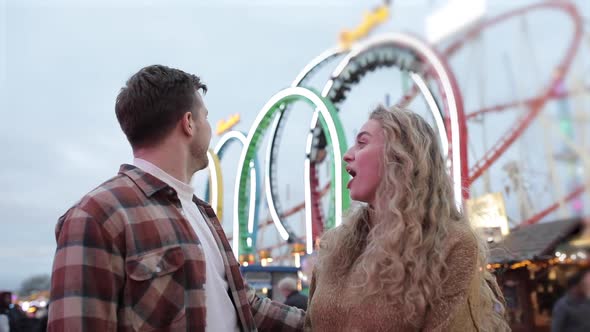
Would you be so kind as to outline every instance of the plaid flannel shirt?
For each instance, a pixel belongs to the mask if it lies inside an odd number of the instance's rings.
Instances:
[[[182,215],[180,202],[174,189],[158,179],[131,165],[122,165],[118,175],[104,183],[84,197],[61,217],[56,227],[57,248],[53,266],[48,331],[136,331],[140,330],[179,331],[205,331],[206,323],[205,291],[205,261],[203,250],[199,240],[189,223]],[[212,207],[193,196],[193,200],[203,215],[219,247],[223,260],[231,299],[242,331],[298,331],[303,329],[305,313],[301,310],[260,298],[245,285],[228,241]],[[224,319],[224,312],[219,312],[219,319]]]

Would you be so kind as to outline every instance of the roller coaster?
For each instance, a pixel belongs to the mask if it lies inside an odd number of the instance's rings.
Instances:
[[[370,72],[387,68],[395,68],[411,81],[411,86],[402,93],[398,105],[406,106],[420,96],[426,105],[440,139],[454,185],[455,203],[462,210],[464,201],[470,197],[472,185],[489,170],[540,114],[546,104],[552,100],[561,100],[575,94],[587,94],[590,90],[588,85],[571,92],[561,86],[583,41],[584,33],[583,20],[574,4],[566,1],[547,1],[516,9],[493,17],[480,20],[458,35],[450,43],[433,45],[412,34],[391,32],[368,36],[375,27],[386,20],[390,14],[390,3],[386,2],[365,15],[363,22],[355,29],[343,32],[339,44],[326,50],[310,61],[298,74],[289,86],[273,95],[261,109],[247,133],[231,131],[222,136],[215,149],[209,151],[210,175],[206,197],[223,221],[223,182],[220,165],[224,150],[232,142],[240,143],[242,147],[237,170],[232,211],[233,233],[230,237],[235,255],[244,263],[256,260],[258,229],[273,224],[285,244],[304,244],[304,253],[313,253],[315,243],[324,230],[338,226],[342,221],[342,215],[351,203],[343,184],[348,178],[341,158],[348,147],[340,110],[349,93]],[[479,38],[484,30],[512,19],[525,17],[535,11],[560,12],[571,21],[573,28],[568,45],[551,78],[536,96],[473,109],[466,110],[460,84],[449,61],[466,45]],[[311,117],[306,141],[304,171],[304,202],[288,211],[281,207],[277,184],[277,157],[287,119],[295,104],[301,102],[308,106]],[[516,109],[524,109],[514,123],[509,126],[504,135],[478,158],[468,151],[468,129],[470,122],[490,114]],[[585,191],[586,184],[579,184],[563,197],[557,197],[556,202],[538,210],[529,218],[519,221],[521,225],[535,223]],[[305,236],[299,239],[285,221],[286,217],[303,209],[305,214]],[[311,79],[327,63],[337,63],[322,88],[311,86]],[[329,162],[330,180],[326,188],[321,188],[318,174],[319,164]],[[260,221],[259,210],[263,189],[270,218],[267,222]],[[257,152],[262,151],[265,134],[270,136],[263,163],[257,161]],[[321,197],[329,192],[328,216],[324,217]],[[588,159],[583,151],[578,151],[582,159]]]

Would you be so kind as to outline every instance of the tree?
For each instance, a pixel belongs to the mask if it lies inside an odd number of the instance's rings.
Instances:
[[[28,296],[38,291],[49,290],[50,286],[50,276],[47,274],[43,274],[41,275],[36,275],[28,278],[23,281],[20,288],[19,295],[22,296]]]

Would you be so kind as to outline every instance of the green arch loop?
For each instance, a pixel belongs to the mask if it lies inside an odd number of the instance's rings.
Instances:
[[[337,224],[335,219],[350,206],[350,199],[345,186],[348,176],[343,163],[340,163],[340,192],[336,192],[336,169],[335,155],[339,155],[340,161],[347,148],[345,132],[335,107],[327,98],[322,97],[320,93],[314,89],[299,87],[292,87],[283,90],[274,95],[264,107],[259,114],[256,121],[250,131],[245,148],[245,157],[239,166],[238,175],[239,186],[237,198],[238,208],[237,212],[239,232],[238,249],[234,248],[234,253],[241,255],[254,254],[255,248],[248,246],[247,240],[249,236],[247,227],[248,227],[249,178],[248,173],[250,164],[254,159],[266,132],[276,115],[284,109],[287,105],[302,101],[310,105],[313,109],[318,111],[318,115],[321,127],[327,135],[328,145],[334,148],[329,149],[332,181],[330,191],[330,205],[329,214],[326,224],[326,228],[332,228]],[[341,199],[341,213],[336,213],[336,199]],[[327,109],[327,113],[318,110],[323,107]],[[335,132],[337,137],[333,137]]]

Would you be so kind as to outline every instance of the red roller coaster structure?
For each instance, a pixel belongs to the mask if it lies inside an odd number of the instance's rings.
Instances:
[[[466,115],[467,120],[473,119],[477,116],[486,113],[504,111],[516,106],[524,106],[527,110],[525,114],[520,117],[490,149],[485,152],[482,158],[469,168],[468,186],[470,185],[489,169],[498,159],[525,131],[539,114],[549,100],[569,97],[569,92],[559,92],[558,86],[563,80],[571,67],[572,62],[582,42],[583,28],[583,20],[574,4],[562,1],[548,1],[517,9],[484,21],[468,31],[462,38],[454,42],[444,51],[445,55],[450,57],[468,41],[478,36],[484,29],[514,17],[523,15],[539,9],[549,9],[566,13],[573,23],[574,32],[564,56],[558,65],[550,82],[546,84],[541,93],[537,96],[529,99],[491,106],[470,112]],[[534,224],[559,207],[560,203],[555,203],[526,220],[522,221],[522,225]],[[584,187],[579,187],[565,196],[567,200],[573,199],[584,191]],[[467,164],[469,160],[462,160]]]

